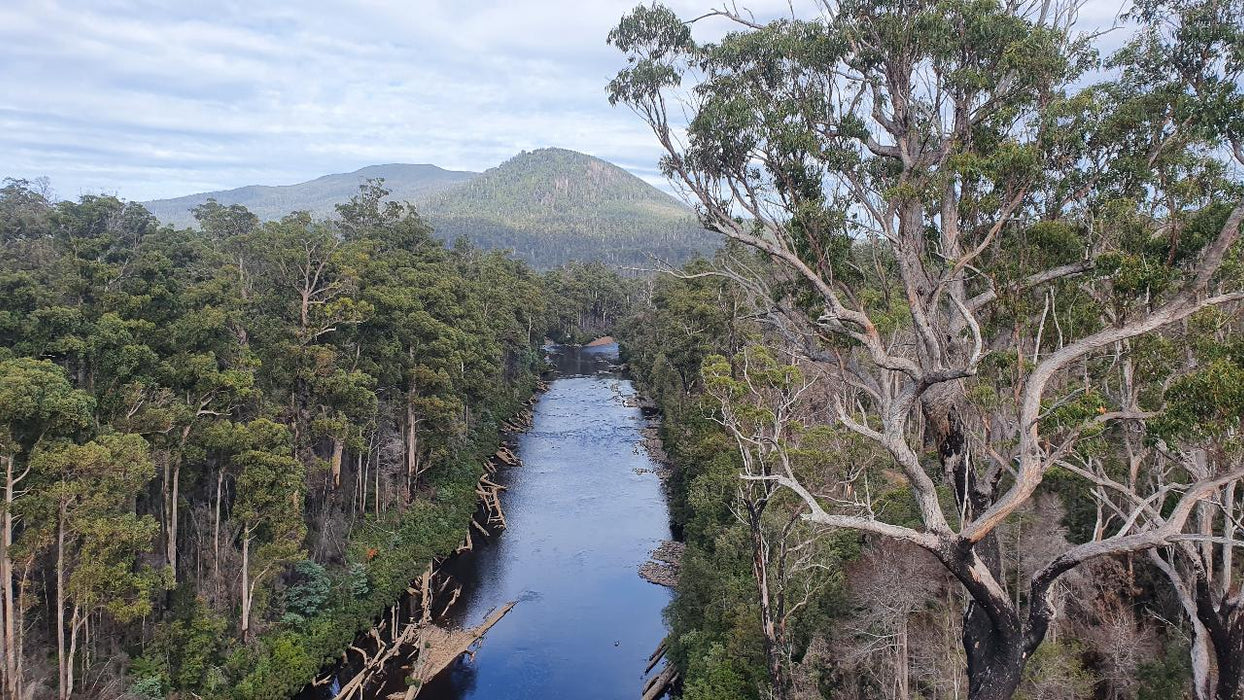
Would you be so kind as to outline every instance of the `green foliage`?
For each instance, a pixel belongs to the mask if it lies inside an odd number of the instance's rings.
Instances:
[[[14,501],[14,547],[29,605],[24,627],[55,630],[57,592],[64,594],[66,627],[81,632],[89,615],[90,640],[80,636],[77,661],[133,655],[134,693],[188,697],[276,698],[292,696],[399,597],[427,562],[456,548],[476,506],[474,489],[484,458],[495,452],[499,420],[516,412],[533,389],[542,337],[556,324],[543,280],[521,263],[465,246],[446,249],[412,208],[391,202],[380,183],[368,182],[330,223],[300,213],[263,224],[244,207],[207,202],[195,210],[202,232],[159,229],[141,207],[104,196],[53,204],[26,183],[11,182],[0,194],[0,377],[0,455],[23,481]],[[569,287],[557,298],[578,309],[614,298],[582,299]],[[248,642],[239,635],[243,595],[252,602]],[[46,635],[31,635],[26,657],[46,657]],[[419,479],[407,479],[406,443],[418,461]]]
[[[1189,697],[1189,688],[1191,684],[1191,674],[1187,664],[1188,650],[1183,643],[1173,641],[1166,644],[1161,658],[1150,660],[1142,665],[1139,672],[1140,678],[1138,689],[1137,700],[1184,700]]]
[[[463,236],[479,247],[512,250],[515,257],[541,269],[553,268],[574,261],[599,261],[615,267],[653,267],[652,257],[678,264],[715,248],[717,242],[701,229],[690,210],[676,200],[616,166],[595,158],[563,149],[552,148],[523,153],[465,183],[430,197],[424,210],[440,236],[451,241]]]
[[[685,683],[682,697],[686,700],[722,700],[755,697],[755,691],[748,684],[743,673],[738,670],[725,649],[721,644],[714,643],[706,650],[696,650],[692,657],[693,660],[688,669],[688,679]]]
[[[197,597],[187,605],[183,604],[175,609],[176,616],[158,627],[154,640],[146,649],[146,655],[135,662],[130,676],[141,678],[147,674],[165,679],[169,687],[179,689],[195,689],[209,694],[222,691],[225,680],[220,664],[221,655],[228,645],[228,623],[224,616],[213,611],[203,599]]]
[[[284,621],[298,623],[319,613],[328,601],[330,592],[331,582],[326,570],[319,564],[311,560],[305,560],[296,564],[293,568],[295,574],[298,578],[296,583],[286,588],[284,593],[285,613]]]
[[[1083,651],[1079,644],[1072,642],[1048,641],[1039,647],[1025,668],[1024,679],[1015,696],[1017,700],[1089,699],[1093,697],[1093,690],[1096,679],[1085,667],[1081,657]]]
[[[163,682],[159,677],[153,676],[143,677],[131,684],[128,691],[128,695],[139,700],[161,700],[166,697]]]
[[[603,335],[615,328],[631,312],[635,297],[638,295],[637,284],[624,278],[615,270],[600,262],[579,263],[573,261],[542,275],[542,282],[548,296],[550,311],[555,320],[549,336],[557,342],[583,344]]]

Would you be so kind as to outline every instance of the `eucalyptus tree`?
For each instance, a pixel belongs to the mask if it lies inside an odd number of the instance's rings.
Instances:
[[[817,524],[802,522],[803,505],[798,497],[766,477],[793,472],[797,463],[827,463],[822,432],[803,430],[820,404],[818,392],[825,389],[823,383],[805,375],[798,366],[782,362],[764,347],[746,346],[729,360],[722,355],[709,356],[703,366],[705,389],[721,406],[715,418],[734,442],[742,465],[737,497],[731,502],[731,513],[746,526],[750,537],[751,560],[772,695],[776,700],[791,697],[791,662],[796,653],[790,631],[795,616],[829,588],[836,556]]]
[[[35,452],[30,461],[34,483],[31,496],[20,510],[27,521],[25,536],[37,542],[37,551],[54,555],[55,603],[59,696],[64,700],[73,695],[81,635],[97,613],[105,612],[122,624],[151,613],[153,592],[159,588],[160,576],[149,567],[136,566],[136,559],[149,550],[159,528],[154,517],[133,513],[134,494],[142,490],[155,474],[148,445],[140,435],[110,434],[82,445],[70,443],[52,444]]]
[[[14,699],[24,697],[24,658],[25,616],[28,606],[28,586],[32,568],[39,549],[36,537],[29,536],[22,514],[27,500],[33,498],[28,479],[32,479],[31,456],[50,442],[77,435],[90,427],[95,403],[89,394],[73,388],[62,370],[50,362],[26,357],[0,362],[0,463],[4,472],[3,519],[0,529],[0,609],[3,619],[3,685],[5,696]],[[29,528],[30,532],[37,533],[39,528]]]
[[[1244,477],[1239,469],[1167,486],[1161,523],[1136,516],[1067,549],[1036,571],[1013,596],[1002,573],[998,528],[1030,502],[1049,470],[1078,448],[1085,434],[1138,418],[1128,405],[1109,405],[1099,390],[1103,361],[1130,353],[1130,343],[1210,308],[1244,300],[1235,266],[1244,202],[1226,158],[1244,161],[1238,42],[1239,2],[1141,3],[1139,38],[1113,58],[1119,80],[1075,89],[1097,59],[1090,40],[1073,35],[1074,7],[1051,2],[1025,5],[983,0],[923,1],[849,0],[816,5],[813,19],[788,18],[763,23],[733,8],[707,12],[735,28],[717,43],[697,43],[689,25],[661,5],[636,7],[608,37],[630,61],[609,86],[611,101],[628,105],[649,124],[663,149],[662,170],[697,208],[703,225],[770,257],[779,279],[758,279],[731,265],[719,271],[755,288],[765,317],[805,358],[824,363],[846,389],[832,404],[838,422],[876,444],[896,465],[921,518],[919,527],[882,520],[869,509],[828,504],[795,469],[757,477],[784,485],[802,497],[812,521],[908,542],[930,551],[963,585],[970,598],[962,628],[971,699],[1010,698],[1055,615],[1052,593],[1060,576],[1091,559],[1166,545],[1180,538],[1199,502]],[[1158,19],[1171,8],[1190,31],[1167,31]]]
[[[241,568],[238,580],[240,599],[239,629],[244,642],[251,639],[254,606],[258,587],[280,571],[282,567],[303,557],[302,543],[306,533],[303,512],[305,466],[293,455],[291,431],[284,426],[265,419],[259,419],[246,425],[243,436],[245,449],[234,457],[237,467],[237,495],[230,517],[240,526]]]

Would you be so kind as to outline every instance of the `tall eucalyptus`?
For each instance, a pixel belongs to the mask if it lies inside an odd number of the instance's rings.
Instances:
[[[932,552],[969,594],[963,634],[971,699],[1008,698],[1054,617],[1053,586],[1063,574],[1094,558],[1163,546],[1181,538],[1196,505],[1244,477],[1241,469],[1199,478],[1190,473],[1168,490],[1161,522],[1133,516],[1056,556],[1012,594],[1002,573],[998,528],[1030,502],[1048,472],[1092,434],[1144,418],[1098,391],[1101,361],[1129,354],[1131,340],[1152,335],[1209,307],[1232,307],[1244,297],[1234,266],[1244,209],[1241,187],[1226,159],[1241,161],[1239,55],[1229,28],[1240,3],[1175,3],[1192,30],[1169,32],[1156,20],[1169,6],[1142,3],[1138,11],[1145,30],[1112,60],[1119,79],[1080,87],[1098,62],[1091,40],[1074,34],[1075,7],[1052,2],[1023,5],[984,0],[923,1],[849,0],[815,4],[809,20],[794,17],[763,22],[735,9],[714,10],[688,23],[660,5],[636,7],[608,37],[629,62],[608,87],[611,101],[627,105],[649,124],[665,152],[662,170],[698,211],[704,226],[767,255],[784,274],[775,284],[726,265],[719,273],[756,289],[762,316],[807,360],[822,363],[846,388],[832,405],[838,422],[869,440],[892,459],[921,517],[919,528],[885,521],[866,505],[827,504],[794,470],[765,476],[800,495],[815,522],[909,542]],[[726,21],[734,29],[716,43],[696,42],[691,25],[711,19]],[[1194,217],[1201,221],[1200,236],[1180,235]],[[1050,412],[1070,404],[1079,408],[1051,421]]]

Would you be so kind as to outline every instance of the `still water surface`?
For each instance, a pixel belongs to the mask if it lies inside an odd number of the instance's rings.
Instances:
[[[670,591],[640,579],[636,571],[661,540],[670,538],[667,508],[654,465],[641,443],[644,424],[631,383],[609,369],[607,360],[616,360],[617,345],[594,348],[559,348],[553,356],[560,373],[534,408],[534,428],[517,439],[522,466],[502,469],[499,481],[508,487],[502,498],[509,529],[452,563],[464,590],[452,623],[468,626],[479,624],[491,609],[514,599],[519,603],[485,638],[473,660],[465,657],[419,693],[420,700],[542,698],[635,699],[639,694],[646,661],[665,633],[661,612],[670,599]]]

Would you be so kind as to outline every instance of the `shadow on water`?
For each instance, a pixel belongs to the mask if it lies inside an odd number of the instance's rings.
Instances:
[[[522,466],[502,470],[498,476],[509,489],[502,497],[509,528],[446,565],[465,589],[447,624],[467,626],[478,624],[492,610],[510,600],[519,601],[511,613],[486,635],[474,658],[464,657],[418,693],[421,700],[540,698],[633,698],[638,695],[648,657],[665,633],[661,612],[670,599],[669,591],[642,580],[636,571],[662,539],[669,538],[668,513],[654,465],[642,445],[643,419],[632,384],[616,371],[617,345],[588,348],[551,347],[546,350],[559,375],[535,407],[533,428],[517,440]]]

